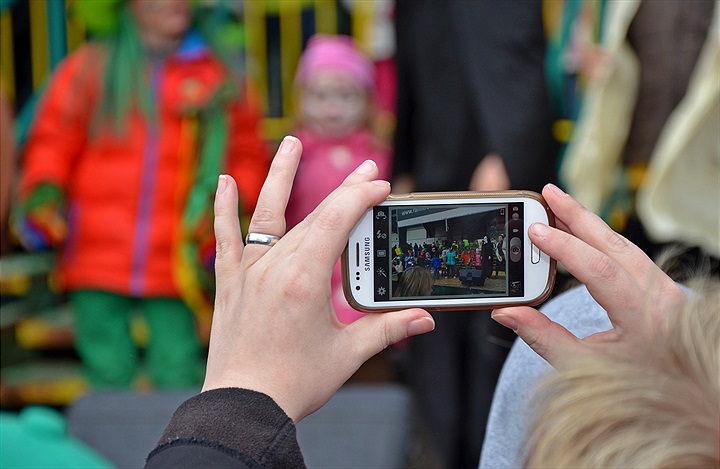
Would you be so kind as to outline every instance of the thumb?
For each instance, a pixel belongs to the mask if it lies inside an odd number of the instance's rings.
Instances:
[[[243,253],[243,243],[238,214],[238,197],[237,186],[233,178],[227,175],[220,175],[214,203],[214,228],[216,244],[216,253],[215,268],[218,279],[225,277],[236,269]]]
[[[584,346],[581,340],[576,337],[561,325],[553,321],[539,311],[529,307],[509,307],[492,311],[492,319],[506,327],[513,329],[520,338],[534,351],[554,367],[559,369],[568,358],[573,358],[584,351]]]
[[[353,338],[354,347],[358,352],[359,358],[364,362],[389,346],[406,338],[432,331],[435,326],[434,318],[426,311],[421,309],[411,309],[393,312],[369,314],[347,326],[347,331]]]

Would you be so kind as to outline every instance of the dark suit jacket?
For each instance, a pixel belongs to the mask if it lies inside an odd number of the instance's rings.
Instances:
[[[542,19],[542,1],[436,0],[398,0],[396,10],[397,56],[399,82],[394,174],[410,173],[416,177],[417,190],[467,190],[474,168],[487,153],[495,152],[503,158],[513,188],[539,191],[544,184],[554,180],[558,147],[551,134],[553,118],[544,75],[545,40]]]

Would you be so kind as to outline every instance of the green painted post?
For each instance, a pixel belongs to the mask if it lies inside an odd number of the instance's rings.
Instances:
[[[66,23],[65,0],[46,0],[48,19],[48,29],[49,51],[50,67],[52,71],[60,60],[66,55],[67,51]]]

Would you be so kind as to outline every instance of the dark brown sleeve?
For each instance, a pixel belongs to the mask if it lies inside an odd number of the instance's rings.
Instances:
[[[295,425],[279,406],[267,395],[250,390],[235,388],[225,388],[204,392],[187,400],[177,409],[156,447],[149,455],[145,468],[176,467],[210,467],[211,463],[223,467],[246,468],[305,468],[304,460],[297,442]]]

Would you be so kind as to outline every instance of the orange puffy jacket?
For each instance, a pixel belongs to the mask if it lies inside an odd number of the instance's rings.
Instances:
[[[21,198],[28,197],[39,184],[50,183],[63,189],[68,210],[68,235],[63,248],[59,269],[62,285],[68,289],[99,289],[136,297],[162,296],[179,297],[179,289],[173,273],[179,242],[178,231],[193,178],[197,155],[192,120],[186,110],[202,105],[226,78],[226,68],[203,47],[188,54],[176,53],[150,70],[157,111],[156,124],[151,126],[141,113],[131,110],[122,135],[94,125],[95,110],[100,98],[106,53],[102,46],[89,44],[70,55],[59,65],[42,100],[24,152],[24,169],[20,187]],[[229,128],[224,168],[238,183],[242,206],[246,214],[252,214],[269,166],[265,145],[259,134],[257,104],[247,92],[243,99],[232,102],[227,108]]]

